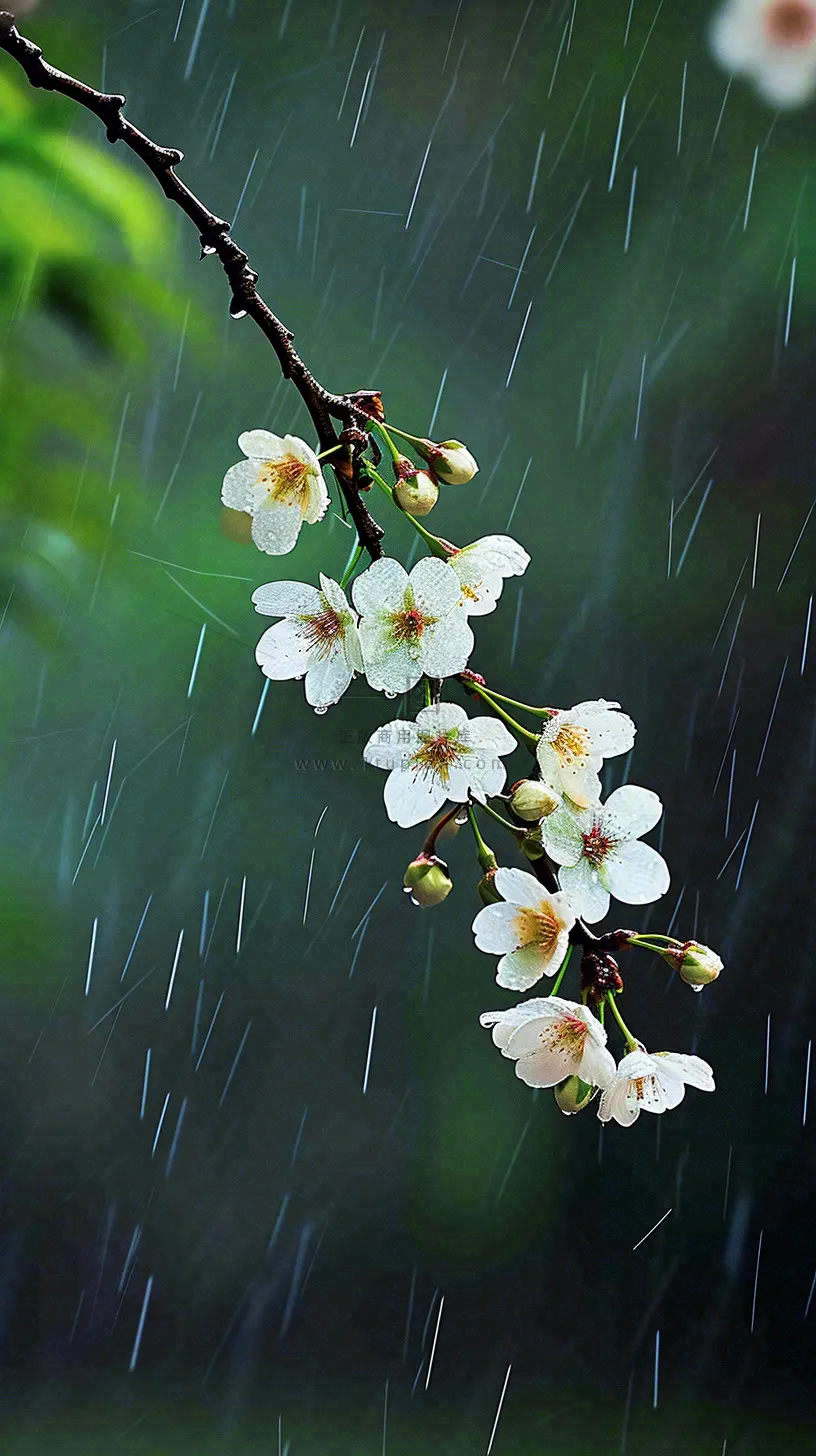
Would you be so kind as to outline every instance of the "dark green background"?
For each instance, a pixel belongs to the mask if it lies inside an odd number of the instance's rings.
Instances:
[[[311,714],[296,683],[272,685],[252,738],[260,691],[250,590],[273,576],[341,575],[350,535],[335,514],[279,563],[222,534],[218,489],[242,428],[310,429],[253,325],[228,319],[226,282],[212,259],[199,264],[194,231],[146,190],[125,188],[72,146],[103,143],[97,124],[61,99],[19,91],[0,133],[0,419],[2,760],[0,1320],[8,1451],[276,1451],[278,1415],[295,1452],[379,1452],[388,1381],[388,1451],[485,1450],[506,1368],[514,1365],[494,1451],[805,1451],[812,1407],[813,1116],[802,1122],[812,1017],[813,662],[800,666],[815,564],[813,522],[781,579],[813,500],[813,110],[775,117],[739,82],[730,88],[705,51],[706,4],[650,6],[613,2],[550,4],[521,5],[211,0],[190,78],[183,79],[201,7],[174,3],[70,4],[41,4],[25,26],[54,62],[127,95],[130,119],[186,154],[181,173],[216,212],[232,217],[255,154],[236,232],[311,368],[331,389],[382,388],[393,421],[425,433],[446,370],[435,433],[466,439],[483,467],[472,486],[445,492],[431,524],[458,542],[512,526],[534,563],[477,629],[476,665],[509,694],[560,705],[599,695],[621,700],[641,729],[628,776],[662,794],[672,889],[641,923],[692,932],[723,950],[728,972],[699,999],[646,957],[625,962],[627,1020],[650,1046],[699,1051],[717,1070],[717,1096],[690,1095],[675,1114],[603,1134],[592,1112],[567,1123],[546,1093],[529,1095],[478,1028],[479,1012],[507,1002],[470,940],[476,867],[464,835],[449,848],[457,890],[440,911],[418,912],[399,891],[403,868],[421,841],[385,821],[380,775],[361,766],[361,746],[389,709],[359,681],[327,717]],[[148,1276],[155,1281],[136,1375],[126,1375]],[[202,1037],[220,1007],[199,1071],[190,1052],[198,994]],[[429,1390],[417,1368],[428,1358],[440,1295],[446,1298]],[[116,740],[108,809],[75,873],[103,796]],[[614,185],[608,185],[622,96],[630,86]],[[180,929],[186,932],[170,1010],[163,1003]],[[120,975],[148,896],[152,905],[121,991]],[[407,558],[410,531],[388,520],[389,548]],[[198,956],[204,893],[214,929],[208,955]],[[361,1090],[373,1006],[378,1020],[367,1094]],[[99,918],[91,992],[83,995],[93,919]],[[153,1063],[144,1122],[138,1116],[146,1048]],[[676,570],[708,480],[714,480],[679,575]],[[377,78],[350,147],[366,71]],[[207,627],[193,695],[186,694],[202,623]],[[658,1409],[652,1411],[655,1332],[661,1349]],[[244,875],[247,905],[240,956],[235,932]],[[406,219],[430,135],[434,136],[408,229]],[[509,387],[509,366],[530,300],[530,317]],[[121,1280],[136,1225],[141,1231],[129,1282]],[[624,251],[633,168],[638,170],[629,247]],[[724,834],[732,749],[736,751],[729,833]],[[152,1141],[167,1092],[171,1098],[154,1158]],[[98,1019],[144,976],[117,1016]],[[542,130],[538,187],[526,205]],[[2,55],[0,86],[20,80]],[[784,343],[793,257],[797,282]],[[185,1097],[174,1164],[166,1163]]]

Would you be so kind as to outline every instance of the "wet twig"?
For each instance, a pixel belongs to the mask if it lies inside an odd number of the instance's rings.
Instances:
[[[331,457],[330,463],[358,537],[372,561],[382,555],[381,540],[383,532],[366,507],[361,494],[361,457],[369,439],[367,428],[370,416],[381,415],[381,403],[376,392],[334,395],[315,379],[293,346],[293,333],[277,318],[256,289],[258,274],[251,268],[248,257],[231,235],[230,223],[211,212],[174,171],[183,158],[181,150],[159,146],[124,117],[125,96],[101,92],[45,62],[40,48],[17,30],[12,13],[0,12],[0,45],[23,69],[31,86],[56,92],[88,109],[104,124],[109,142],[123,141],[151,171],[168,199],[186,214],[198,231],[203,255],[217,255],[233,292],[229,311],[235,318],[250,316],[272,345],[284,377],[292,381],[308,409],[323,453],[342,444],[345,448]],[[340,422],[339,432],[332,421]]]

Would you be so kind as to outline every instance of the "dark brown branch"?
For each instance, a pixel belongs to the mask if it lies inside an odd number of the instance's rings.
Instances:
[[[272,345],[284,377],[292,381],[309,411],[322,451],[331,450],[341,443],[345,447],[330,462],[343,498],[362,545],[373,560],[382,555],[381,538],[384,533],[367,509],[361,496],[361,455],[368,442],[367,424],[371,415],[378,413],[379,398],[375,391],[342,395],[332,394],[315,379],[292,345],[293,333],[276,317],[256,289],[258,275],[250,266],[248,256],[231,236],[230,223],[210,212],[173,170],[184,159],[181,150],[159,146],[127,120],[122,113],[125,96],[103,93],[48,64],[39,47],[18,32],[12,14],[0,11],[0,47],[19,63],[32,87],[54,91],[85,107],[103,122],[109,142],[123,141],[151,171],[168,199],[185,213],[199,232],[202,255],[216,254],[228,279],[232,293],[230,311],[233,317],[251,317]],[[332,420],[342,425],[339,434]]]

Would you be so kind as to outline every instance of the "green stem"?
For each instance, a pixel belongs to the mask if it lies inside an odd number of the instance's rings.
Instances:
[[[469,690],[481,697],[498,717],[502,719],[516,732],[523,738],[534,744],[538,742],[539,735],[530,732],[504,711],[486,690],[481,685],[469,682]]]
[[[649,949],[653,948],[653,942],[661,941],[679,948],[683,943],[676,938],[671,936],[653,933],[641,936],[640,934],[632,936],[627,943],[633,946],[637,945]]]
[[[321,461],[325,459],[340,450],[346,448],[343,444],[337,444],[324,451],[320,452],[317,456],[317,459]]]
[[[496,856],[484,840],[481,834],[473,805],[468,804],[468,815],[471,827],[476,841],[479,863],[484,870],[496,869],[497,865]]]
[[[396,462],[401,458],[401,453],[397,448],[392,440],[387,428],[380,422],[374,421],[374,427],[381,436],[390,454],[393,461]]]
[[[389,421],[385,429],[379,422],[375,422],[378,429],[382,430],[385,435],[386,430],[413,444],[424,444],[426,440],[422,437],[416,437],[402,430],[395,426]]]
[[[345,589],[349,582],[359,561],[364,549],[363,545],[359,540],[353,548],[340,582],[341,589]]]
[[[553,716],[554,710],[547,708],[541,708],[532,706],[502,694],[491,687],[489,691],[492,697],[498,701],[517,708],[539,717],[549,717]]]
[[[567,952],[549,995],[553,996],[557,995],[571,960],[573,949],[572,945],[569,945]]]
[[[629,1050],[637,1049],[639,1045],[638,1041],[632,1034],[623,1019],[617,1007],[615,993],[608,991],[606,999],[612,1013],[627,1043]]]
[[[510,832],[518,839],[526,832],[518,826],[514,825],[495,810],[487,803],[482,803],[481,808],[491,817],[504,828]]]
[[[444,560],[448,559],[450,553],[439,539],[423,527],[415,516],[400,507],[393,490],[374,467],[366,460],[365,470],[383,492],[388,496],[392,503],[409,522],[425,542],[432,554]]]
[[[430,679],[426,675],[423,680],[424,690],[425,707],[430,707],[432,703],[432,699]]]

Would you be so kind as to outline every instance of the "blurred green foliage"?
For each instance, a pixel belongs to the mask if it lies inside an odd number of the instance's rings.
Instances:
[[[42,106],[14,77],[0,73],[0,602],[17,620],[42,633],[58,610],[87,553],[105,538],[115,500],[102,500],[97,490],[112,448],[118,405],[111,399],[111,370],[144,360],[149,328],[177,320],[180,308],[159,274],[168,257],[168,212],[149,180],[138,176],[125,162],[72,134],[78,120],[75,108]]]

